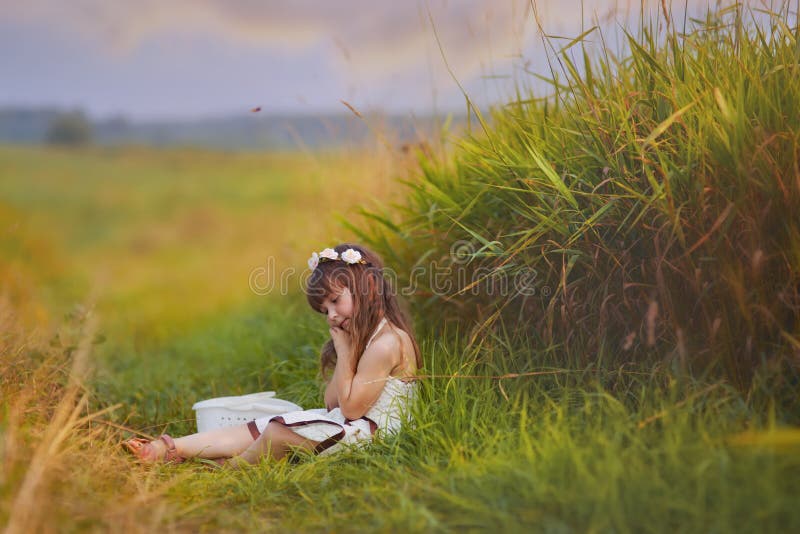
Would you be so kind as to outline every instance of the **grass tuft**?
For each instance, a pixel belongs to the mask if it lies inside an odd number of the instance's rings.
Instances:
[[[422,155],[419,176],[409,181],[408,200],[399,210],[370,215],[376,223],[364,235],[368,242],[400,264],[401,285],[416,284],[415,309],[434,330],[446,321],[478,323],[477,329],[509,329],[522,347],[531,342],[542,351],[557,347],[562,365],[617,367],[635,363],[661,367],[678,374],[712,374],[747,392],[769,375],[773,392],[795,413],[800,371],[800,226],[794,214],[800,209],[800,85],[796,18],[787,2],[776,13],[737,5],[686,24],[670,21],[666,30],[645,19],[620,50],[592,50],[584,34],[560,50],[551,42],[551,94],[543,97],[519,88],[519,98],[493,110],[490,130],[459,139],[453,155]],[[418,276],[419,265],[442,277]],[[468,261],[455,261],[453,244]]]

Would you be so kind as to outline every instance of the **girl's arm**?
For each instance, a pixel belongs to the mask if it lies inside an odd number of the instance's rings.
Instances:
[[[392,372],[401,361],[401,348],[399,340],[394,336],[385,336],[376,340],[365,351],[356,366],[356,360],[346,339],[342,338],[346,333],[334,327],[331,332],[337,347],[337,361],[334,373],[328,387],[334,389],[339,408],[347,419],[356,419],[362,417],[370,408],[378,398]],[[326,403],[328,389],[326,387]]]
[[[337,393],[335,385],[335,370],[325,387],[324,398],[324,402],[327,410],[331,410],[339,406]]]

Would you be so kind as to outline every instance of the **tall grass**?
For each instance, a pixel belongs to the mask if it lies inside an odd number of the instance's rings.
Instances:
[[[89,313],[80,313],[57,329],[57,337],[32,328],[24,320],[24,311],[3,295],[0,299],[0,451],[0,523],[6,533],[43,532],[85,530],[124,530],[134,532],[150,531],[160,525],[179,524],[185,508],[163,501],[164,494],[176,481],[156,484],[154,476],[131,471],[128,460],[119,456],[119,431],[104,422],[118,405],[97,411],[90,409],[91,390],[87,388],[98,320]]]
[[[474,134],[458,141],[454,156],[420,156],[421,173],[409,182],[409,199],[400,209],[368,214],[385,224],[360,235],[399,265],[406,284],[415,267],[450,266],[453,291],[433,287],[430,277],[418,277],[417,309],[430,325],[468,317],[485,328],[510,329],[523,343],[558,350],[562,361],[576,367],[646,363],[681,373],[713,373],[746,390],[769,376],[773,393],[780,391],[794,408],[800,369],[800,220],[794,215],[800,208],[800,46],[796,15],[787,1],[777,13],[736,6],[709,13],[706,19],[663,23],[645,20],[620,51],[613,51],[598,27],[566,45],[547,39],[553,71],[544,77],[552,92],[544,98],[520,88],[519,98],[495,110]],[[462,260],[455,262],[450,251],[455,243]],[[508,283],[511,291],[501,294],[498,282]]]

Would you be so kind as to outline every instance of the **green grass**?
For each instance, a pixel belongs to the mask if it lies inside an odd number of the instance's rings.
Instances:
[[[734,437],[749,428],[770,428],[768,414],[755,413],[735,389],[720,384],[662,383],[660,376],[606,374],[590,371],[502,380],[482,379],[422,379],[415,427],[363,451],[326,458],[306,458],[297,465],[269,462],[243,472],[213,472],[199,464],[159,470],[163,477],[186,476],[169,492],[179,505],[189,506],[201,496],[207,504],[181,518],[184,524],[238,530],[342,530],[363,529],[416,531],[501,528],[505,530],[724,531],[793,531],[800,523],[794,504],[800,488],[800,449],[796,443],[782,448],[768,443],[746,446],[734,445]],[[223,327],[210,333],[216,344],[235,354],[255,354],[252,341],[282,334],[296,342],[270,345],[269,358],[242,358],[243,369],[260,371],[239,373],[240,384],[216,392],[238,392],[241,385],[276,387],[282,396],[311,407],[320,403],[314,382],[316,369],[309,365],[287,368],[287,362],[322,339],[310,326],[307,338],[290,323],[273,323],[268,337],[259,323],[269,315],[255,313],[247,336]],[[165,422],[189,414],[186,394],[209,391],[209,379],[224,383],[230,367],[221,361],[205,361],[200,364],[205,373],[192,372],[176,381],[171,365],[164,363],[156,369],[172,378],[156,392],[146,390],[132,405],[166,410],[141,419]],[[423,348],[430,374],[496,374],[507,370],[462,364],[466,348],[426,338]],[[192,347],[179,342],[161,353],[179,361],[194,360]],[[135,373],[129,382],[142,385]]]
[[[319,403],[319,385],[316,378],[318,352],[327,330],[316,314],[312,315],[306,303],[295,294],[262,306],[239,310],[195,324],[191,329],[164,342],[142,348],[116,342],[107,351],[114,351],[104,358],[107,363],[95,379],[94,390],[99,401],[125,402],[126,410],[116,415],[125,418],[126,424],[138,428],[158,423],[158,427],[151,427],[151,434],[159,430],[179,435],[193,432],[195,428],[194,412],[190,408],[194,402],[212,397],[243,394],[256,391],[277,390],[303,406],[312,407]]]

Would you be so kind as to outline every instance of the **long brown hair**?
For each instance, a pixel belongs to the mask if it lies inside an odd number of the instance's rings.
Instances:
[[[354,352],[357,356],[357,363],[363,354],[369,339],[383,317],[407,333],[412,341],[417,368],[422,367],[421,354],[408,316],[400,307],[397,296],[389,281],[384,275],[384,266],[380,257],[365,247],[356,244],[342,243],[333,248],[339,255],[351,248],[359,252],[366,263],[347,264],[343,261],[321,261],[310,275],[305,288],[308,304],[316,311],[322,313],[322,302],[338,288],[347,287],[352,294],[353,302],[353,311],[350,323],[350,332]],[[321,373],[325,377],[335,366],[337,358],[332,338],[322,346],[320,358]]]

